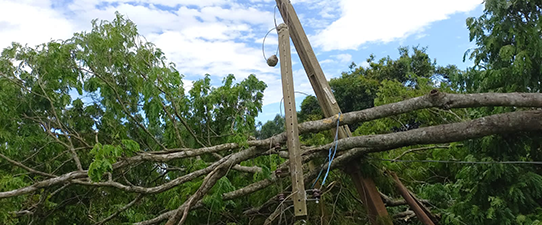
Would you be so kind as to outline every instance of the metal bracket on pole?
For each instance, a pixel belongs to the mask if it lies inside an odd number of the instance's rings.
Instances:
[[[292,184],[292,198],[295,212],[295,216],[299,218],[307,216],[306,197],[302,164],[297,117],[297,114],[295,106],[295,97],[292,71],[290,43],[288,27],[284,24],[280,24],[278,27],[280,62],[283,91],[285,115],[285,121],[287,136],[287,143],[290,165],[290,172]]]

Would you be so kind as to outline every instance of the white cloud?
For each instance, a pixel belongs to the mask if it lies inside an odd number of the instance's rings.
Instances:
[[[183,87],[185,91],[185,93],[189,93],[187,92],[190,91],[193,87],[193,83],[194,81],[186,79],[183,79]]]
[[[328,63],[332,64],[330,63],[336,63],[336,61],[331,59],[326,59],[322,61],[320,61],[320,64],[324,64]]]
[[[420,33],[416,35],[415,39],[420,39],[425,37],[428,36],[426,33]]]
[[[322,47],[323,51],[336,50],[356,49],[362,44],[375,41],[382,42],[388,42],[406,37],[406,36],[420,32],[431,23],[437,21],[447,19],[450,14],[470,11],[481,5],[482,0],[414,0],[410,1],[396,0],[384,0],[380,1],[364,0],[341,0],[340,5],[342,12],[341,17],[316,35],[311,38],[316,46]]]
[[[338,61],[339,59],[339,62],[344,64],[345,63],[351,63],[352,61],[352,55],[348,54],[340,54],[332,56],[335,57]]]
[[[181,5],[197,6],[201,7],[203,6],[222,5],[227,3],[229,1],[223,0],[93,0],[90,2],[95,2],[95,4],[100,3],[125,3],[148,4],[157,4],[166,6],[173,7]]]
[[[235,74],[238,81],[246,77],[250,74],[256,74],[270,86],[267,90],[280,90],[280,69],[268,67],[262,56],[261,47],[254,43],[262,39],[269,28],[273,27],[273,11],[261,11],[250,6],[246,7],[232,1],[212,0],[201,1],[175,0],[171,1],[161,0],[119,1],[79,0],[56,6],[53,10],[49,1],[12,1],[0,0],[0,46],[5,47],[13,41],[24,43],[37,44],[45,42],[52,38],[59,39],[69,38],[73,33],[91,29],[90,21],[94,19],[107,20],[111,21],[115,17],[114,12],[118,11],[136,24],[140,33],[164,51],[169,60],[175,63],[179,72],[186,75],[190,80],[185,79],[184,85],[187,90],[191,88],[193,80],[209,72],[215,82],[220,81],[222,77],[228,74]],[[267,41],[271,55],[276,50],[276,35],[270,35]],[[276,101],[276,95],[271,95],[266,92],[266,102]],[[24,10],[29,16],[21,17],[16,14]],[[163,6],[175,7],[166,10]],[[190,7],[186,5],[194,5],[198,7]]]
[[[223,40],[210,42],[202,39],[192,37],[181,32],[174,31],[171,31],[160,34],[152,34],[147,36],[148,39],[163,49],[169,59],[176,63],[178,68],[181,73],[195,75],[203,75],[206,73],[217,76],[224,76],[231,73],[235,74],[239,78],[248,76],[251,73],[271,73],[272,69],[268,67],[261,54],[261,50],[247,46],[245,43],[239,43],[229,40]]]
[[[101,20],[112,20],[116,10],[136,24],[140,33],[164,51],[168,59],[176,64],[179,72],[185,75],[184,86],[187,90],[191,88],[192,82],[207,73],[211,74],[213,81],[220,81],[223,76],[232,73],[236,75],[238,81],[250,74],[256,74],[258,78],[268,84],[264,99],[264,104],[276,103],[280,101],[282,94],[279,66],[272,68],[268,67],[262,56],[261,43],[266,32],[273,27],[273,8],[275,4],[273,0],[250,0],[251,3],[241,3],[237,1],[215,0],[84,0],[64,1],[64,5],[52,0],[0,0],[0,48],[7,46],[13,41],[35,45],[54,39],[65,39],[71,37],[73,33],[91,29],[90,21],[97,18]],[[318,35],[309,37],[313,45],[323,47],[324,50],[341,49],[355,49],[367,41],[388,41],[419,33],[432,22],[444,19],[455,12],[466,12],[478,5],[479,1],[434,1],[425,0],[405,1],[327,0],[292,0],[307,33],[314,33],[315,28]],[[297,53],[292,44],[295,90],[312,94],[312,88],[298,59]],[[337,64],[351,63],[353,56],[340,51],[334,52],[330,55],[315,48],[318,58],[326,59],[320,63],[332,67]],[[275,53],[277,45],[277,34],[272,32],[266,40],[265,52],[268,57]],[[277,10],[277,22],[281,23],[281,17]],[[333,77],[332,73],[325,73],[328,78]],[[26,16],[19,16],[23,11]]]
[[[13,42],[18,42],[24,44],[28,44],[32,46],[50,41],[52,39],[60,39],[69,38],[72,34],[74,30],[73,25],[60,16],[55,11],[48,7],[50,3],[49,1],[42,1],[38,0],[34,1],[10,1],[0,0],[0,48],[4,48],[8,46]]]

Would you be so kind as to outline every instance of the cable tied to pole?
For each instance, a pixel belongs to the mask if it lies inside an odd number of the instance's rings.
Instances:
[[[276,12],[277,6],[275,6],[273,11],[274,11],[273,15],[274,25],[275,27],[269,30],[264,37],[262,43],[262,52],[264,59],[270,67],[273,67],[277,65],[278,61],[278,57],[277,57],[279,49],[279,47],[278,45],[275,54],[269,57],[270,58],[266,57],[265,52],[265,42],[268,35],[274,30],[276,30],[278,35],[278,27],[276,19]]]
[[[333,161],[337,151],[338,145],[338,134],[340,122],[341,114],[339,111],[337,118],[336,132],[334,141],[335,143],[334,147],[332,146],[328,151],[328,156],[326,160],[328,161],[328,165],[327,170],[325,174],[322,182],[322,186],[325,185],[326,180],[328,176],[332,162]],[[316,183],[319,179],[323,171],[324,167],[323,165],[320,171],[311,188],[315,188],[314,187]]]

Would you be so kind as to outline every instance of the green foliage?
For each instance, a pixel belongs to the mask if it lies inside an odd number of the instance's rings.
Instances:
[[[285,128],[284,129],[285,123],[284,117],[281,116],[277,114],[273,120],[272,121],[268,121],[264,124],[263,124],[258,132],[257,131],[256,138],[259,139],[265,139],[273,136],[274,135],[284,132]]]
[[[474,60],[475,66],[468,73],[454,79],[460,87],[469,92],[481,92],[490,90],[500,92],[535,92],[541,90],[540,82],[542,70],[542,41],[540,36],[542,25],[540,15],[542,4],[538,1],[487,0],[485,4],[484,14],[478,18],[468,18],[466,22],[470,32],[470,38],[478,45],[464,56]]]
[[[237,82],[234,75],[225,76],[220,86],[214,86],[209,74],[193,83],[193,88],[187,92],[183,89],[183,77],[166,58],[162,50],[140,37],[134,23],[117,14],[113,21],[92,21],[92,31],[77,33],[68,40],[53,41],[34,47],[14,43],[0,53],[0,153],[29,167],[50,174],[59,175],[79,170],[73,152],[93,182],[104,180],[104,175],[110,175],[126,186],[157,186],[206,167],[216,160],[216,155],[209,154],[163,162],[146,161],[118,169],[113,167],[120,159],[137,154],[184,148],[195,148],[233,142],[245,148],[251,134],[262,140],[284,130],[284,118],[278,115],[256,131],[255,119],[262,108],[264,91],[268,85],[251,75]],[[542,224],[542,170],[537,166],[494,163],[500,161],[542,161],[542,139],[539,133],[515,133],[504,135],[497,135],[445,145],[417,145],[367,155],[361,167],[365,175],[373,177],[381,192],[394,198],[399,198],[392,181],[382,172],[388,170],[396,172],[408,188],[418,196],[431,202],[431,210],[441,216],[441,224]],[[541,3],[532,1],[487,0],[483,16],[466,20],[471,36],[478,46],[464,55],[474,60],[475,66],[463,71],[452,65],[440,66],[426,54],[426,48],[400,47],[398,59],[369,57],[369,67],[358,67],[354,64],[338,78],[331,79],[330,86],[343,112],[356,111],[424,95],[433,89],[449,93],[490,92],[541,92],[542,50],[540,13]],[[27,224],[37,221],[54,224],[84,224],[95,223],[114,213],[136,197],[136,193],[130,193],[107,187],[62,184],[43,188],[31,194],[0,200],[0,220],[4,224]],[[236,224],[258,223],[263,219],[240,217],[246,209],[261,205],[278,193],[284,193],[290,181],[285,179],[251,195],[223,202],[223,194],[268,178],[286,160],[276,155],[264,155],[242,162],[240,166],[259,166],[263,171],[253,174],[230,170],[227,176],[221,178],[202,200],[204,211],[191,211],[187,224],[213,223]],[[355,135],[382,134],[468,120],[498,113],[523,110],[519,108],[487,107],[475,109],[427,109],[352,125]],[[349,177],[337,171],[331,171],[321,200],[323,208],[309,205],[309,224],[321,224],[321,211],[331,215],[330,224],[359,224],[367,221]],[[112,224],[131,223],[153,218],[167,210],[176,209],[198,190],[204,179],[199,177],[156,194],[145,196],[137,203],[113,219]],[[31,185],[45,177],[0,160],[0,191],[4,192]],[[325,117],[315,96],[308,96],[303,100],[298,117],[299,122],[317,120]],[[331,143],[334,135],[330,130],[301,136],[302,144],[321,145]],[[419,160],[459,160],[492,164],[457,164],[425,162]],[[22,209],[33,209],[33,215],[18,217],[13,214]],[[387,207],[391,215],[406,210],[407,206]],[[312,165],[318,170],[325,161],[321,158],[314,160]],[[380,160],[395,158],[411,161],[402,163]]]
[[[76,33],[70,39],[53,41],[33,47],[15,43],[0,53],[0,153],[29,167],[50,174],[59,175],[78,170],[72,152],[76,152],[83,170],[87,170],[92,181],[101,181],[107,173],[122,179],[116,181],[126,185],[157,186],[206,166],[217,159],[206,154],[199,159],[181,159],[166,163],[145,162],[117,170],[112,166],[123,158],[132,156],[136,153],[181,148],[194,148],[232,142],[245,143],[255,126],[255,119],[261,110],[263,102],[263,92],[267,85],[252,75],[236,82],[234,75],[228,75],[222,82],[222,86],[212,87],[210,76],[194,82],[194,88],[186,93],[183,87],[182,76],[166,58],[162,50],[140,36],[134,23],[117,13],[113,21],[93,20],[91,31]],[[26,224],[41,217],[45,223],[89,224],[89,220],[96,222],[112,214],[122,206],[133,200],[135,196],[116,189],[71,185],[65,188],[58,186],[45,187],[41,193],[0,200],[0,222]],[[128,221],[135,222],[156,217],[164,207],[175,208],[199,187],[202,181],[198,179],[167,191],[141,200],[141,205],[134,206],[110,222],[115,224]],[[5,161],[0,161],[1,191],[13,190],[44,179],[41,175],[28,173],[23,169]],[[35,211],[32,216],[14,217],[11,213],[28,208]],[[232,186],[216,192],[215,197]]]
[[[542,58],[542,47],[540,39],[540,11],[541,3],[536,1],[522,1],[493,0],[485,2],[484,14],[478,18],[467,18],[467,25],[470,31],[470,39],[476,41],[477,47],[466,53],[476,64],[465,73],[458,73],[450,77],[451,83],[459,90],[466,92],[540,92],[540,86]],[[541,196],[540,188],[542,177],[539,169],[530,166],[491,164],[465,166],[460,168],[453,183],[455,192],[454,200],[446,214],[446,221],[470,221],[475,224],[536,224],[540,220]],[[512,134],[508,135],[495,135],[465,142],[465,147],[458,149],[466,153],[463,159],[474,161],[523,161],[540,160],[540,138],[535,134]],[[469,118],[476,118],[497,113],[514,111],[519,109],[496,107],[468,110]]]
[[[138,143],[132,140],[123,139],[121,141],[124,148],[120,146],[108,145],[102,145],[98,142],[90,152],[90,154],[94,156],[93,162],[89,166],[88,174],[92,181],[96,181],[100,180],[104,173],[114,171],[112,166],[120,157],[125,156],[129,157],[134,155],[140,148]]]

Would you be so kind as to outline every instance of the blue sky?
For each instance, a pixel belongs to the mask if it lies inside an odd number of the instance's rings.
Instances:
[[[190,88],[192,81],[202,78],[206,73],[210,74],[215,85],[220,85],[222,78],[233,73],[239,81],[252,73],[268,84],[264,99],[264,108],[258,119],[264,122],[279,114],[281,94],[280,67],[271,68],[266,65],[261,49],[263,37],[273,25],[273,20],[275,1],[269,0],[102,0],[0,0],[0,48],[7,47],[13,41],[35,45],[54,39],[66,39],[76,32],[90,29],[90,21],[95,18],[110,20],[114,17],[114,12],[118,11],[136,23],[140,33],[163,50],[169,60],[176,63],[178,71],[185,75],[185,88]],[[429,57],[436,58],[439,65],[455,64],[462,68],[472,65],[470,61],[462,62],[464,51],[475,46],[468,39],[468,31],[465,24],[466,17],[482,15],[482,0],[371,0],[291,0],[309,37],[327,78],[338,77],[342,71],[347,71],[352,61],[361,66],[370,54],[375,54],[377,59],[388,56],[398,57],[397,48],[401,46],[413,46],[428,47]],[[293,48],[292,50],[295,90],[309,94],[314,94]],[[277,37],[273,31],[266,39],[266,55],[271,55],[276,51]],[[297,106],[301,103],[304,95],[296,95]],[[276,19],[281,22],[280,15],[277,11]]]

